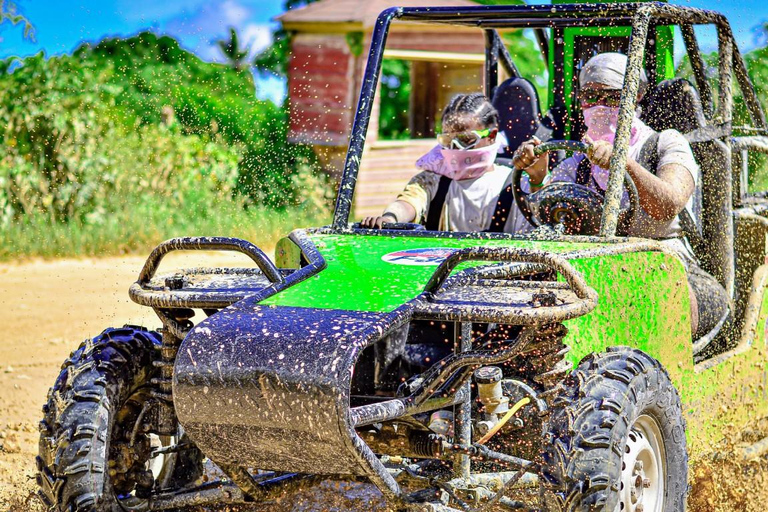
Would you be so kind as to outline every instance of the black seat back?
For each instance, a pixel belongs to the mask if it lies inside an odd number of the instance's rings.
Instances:
[[[542,140],[550,140],[552,133],[551,124],[542,119],[537,91],[531,82],[521,77],[509,78],[498,86],[493,94],[492,103],[499,113],[500,119],[500,129],[507,137],[509,144],[507,151],[501,157],[510,157],[519,146],[523,142],[535,135]]]
[[[641,102],[643,121],[655,130],[659,132],[669,129],[674,129],[684,134],[691,132],[702,127],[707,124],[699,96],[692,84],[687,80],[679,78],[663,81],[649,91]]]

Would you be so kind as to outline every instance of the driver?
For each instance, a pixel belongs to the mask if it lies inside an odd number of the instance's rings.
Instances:
[[[511,233],[526,232],[533,229],[511,200],[500,200],[500,194],[509,187],[511,195],[511,169],[495,163],[496,155],[503,150],[505,139],[498,129],[499,115],[488,99],[480,93],[454,95],[443,111],[442,120],[443,133],[438,136],[438,145],[417,161],[416,166],[423,171],[414,176],[394,202],[389,205],[381,216],[364,218],[360,227],[380,229],[384,223],[424,223],[429,230],[472,232],[479,231],[505,231]],[[521,186],[528,190],[527,179]]]
[[[699,171],[689,144],[682,134],[673,129],[657,133],[641,121],[637,112],[632,121],[627,163],[627,171],[635,183],[638,193],[639,208],[628,235],[656,239],[679,255],[688,273],[691,301],[692,328],[695,339],[712,329],[727,311],[728,298],[725,291],[714,278],[700,268],[695,257],[684,239],[678,216],[684,208],[692,206],[692,196],[698,180]],[[547,177],[547,155],[534,156],[534,148],[542,142],[535,139],[524,142],[513,156],[513,166],[526,171],[529,176],[532,191],[536,191],[548,182],[564,181],[583,184],[603,196],[608,181],[609,169],[618,116],[618,107],[628,60],[626,56],[618,53],[604,53],[592,57],[580,71],[578,97],[587,130],[583,140],[591,146],[585,155],[575,155],[565,160]],[[645,74],[641,70],[641,81],[638,96],[639,101],[647,85]],[[696,300],[709,302],[699,305]]]

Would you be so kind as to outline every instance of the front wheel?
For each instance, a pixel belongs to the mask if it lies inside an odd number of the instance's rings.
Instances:
[[[99,336],[82,344],[63,365],[61,372],[49,394],[41,424],[40,448],[37,460],[39,494],[51,512],[122,511],[142,508],[151,493],[170,484],[176,486],[196,479],[202,469],[199,451],[193,450],[158,457],[157,448],[172,441],[173,437],[154,435],[148,408],[151,403],[152,378],[157,371],[153,363],[159,358],[160,334],[142,328],[126,326],[120,329],[107,329]]]
[[[639,350],[618,346],[603,354],[590,355],[567,377],[547,423],[541,478],[545,499],[549,510],[565,511],[644,512],[683,512],[685,508],[688,466],[684,423],[679,395],[659,362]]]

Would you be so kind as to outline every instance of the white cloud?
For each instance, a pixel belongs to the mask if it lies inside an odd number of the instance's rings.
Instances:
[[[250,23],[241,29],[239,33],[244,46],[248,46],[250,49],[253,55],[259,53],[269,46],[272,42],[272,29],[269,24],[264,24]]]
[[[233,0],[226,0],[220,7],[224,22],[233,25],[240,25],[245,19],[249,18],[251,14],[250,10]]]

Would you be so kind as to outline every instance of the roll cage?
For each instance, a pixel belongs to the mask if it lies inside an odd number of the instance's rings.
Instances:
[[[652,42],[659,26],[679,25],[703,106],[707,124],[704,129],[712,139],[717,138],[743,152],[750,150],[768,152],[768,127],[764,113],[747,74],[747,68],[735,42],[729,23],[723,15],[718,12],[657,3],[535,5],[452,7],[390,8],[379,15],[374,28],[368,59],[336,203],[332,226],[334,230],[345,229],[348,225],[356,183],[388,33],[393,21],[446,24],[484,29],[486,42],[485,91],[490,98],[498,82],[500,64],[511,77],[520,75],[496,29],[511,28],[533,28],[545,59],[554,47],[553,110],[564,111],[566,100],[562,55],[556,41],[550,45],[547,29],[552,29],[554,34],[567,27],[603,27],[630,26],[628,65],[619,108],[619,118],[599,235],[605,239],[615,235],[628,151],[631,122],[636,107],[640,73],[646,55],[655,61],[656,47]],[[695,38],[693,25],[710,24],[716,26],[718,38],[718,93],[717,109],[713,107],[713,91],[707,76],[705,63]],[[732,81],[735,76],[753,125],[737,129],[750,136],[732,138],[733,95]],[[747,171],[733,166],[733,204],[738,205],[747,193]],[[652,65],[648,72],[651,83],[655,83],[656,75]]]

